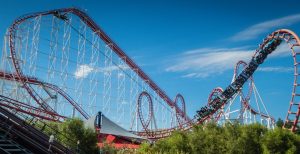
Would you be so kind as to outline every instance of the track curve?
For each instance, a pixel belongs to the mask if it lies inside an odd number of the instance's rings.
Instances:
[[[181,112],[182,110],[185,115],[186,113],[186,107],[184,98],[181,94],[177,94],[174,101],[177,106],[181,109]],[[181,116],[177,113],[176,112],[176,117],[180,127],[183,125],[184,121],[187,121],[187,119],[183,119],[182,121],[181,117],[183,116]]]
[[[212,100],[223,92],[223,89],[221,87],[217,87],[216,89],[215,87],[209,95],[207,103],[208,102],[207,106],[208,104],[208,106],[212,105],[208,103],[212,102],[210,101]],[[210,121],[213,120],[211,121],[217,122],[220,118],[224,112],[223,110],[224,106],[224,105],[215,113],[213,114],[215,115],[210,115],[210,117],[206,120]]]
[[[151,96],[145,91],[143,91],[138,97],[137,105],[138,107],[138,115],[140,120],[143,127],[146,132],[150,129],[148,128],[151,121],[153,117],[153,105]],[[143,117],[142,109],[143,105],[144,105],[142,101],[143,97],[145,97],[147,99],[148,105],[149,110],[148,111],[147,119],[145,121],[145,117]]]
[[[300,113],[300,103],[294,102],[295,96],[299,96],[295,93],[296,89],[300,84],[297,83],[297,79],[299,74],[297,66],[298,64],[296,57],[300,52],[296,52],[295,49],[299,49],[300,41],[298,36],[293,32],[289,30],[285,29],[281,29],[274,32],[269,35],[264,39],[262,44],[260,44],[258,48],[254,54],[250,62],[246,67],[237,77],[232,84],[230,84],[220,96],[211,102],[215,105],[211,108],[206,107],[202,108],[198,111],[198,119],[199,121],[204,118],[215,112],[224,104],[235,94],[238,92],[243,85],[253,74],[260,64],[262,64],[269,54],[270,54],[280,45],[283,40],[289,45],[291,49],[294,62],[294,70],[295,74],[293,88],[292,98],[290,103],[290,107],[288,111],[288,114],[285,121],[284,128],[288,122],[292,123],[291,131],[295,131],[297,126]],[[297,107],[295,112],[290,111],[294,105]],[[295,116],[291,122],[290,118],[290,114]]]
[[[17,112],[21,112],[29,115],[32,116],[36,117],[50,121],[61,121],[67,117],[62,116],[52,112],[46,111],[42,109],[35,107],[29,105],[23,102],[18,101],[14,99],[1,95],[0,96],[0,104],[3,108],[4,107],[8,108]],[[54,117],[56,118],[53,118]]]
[[[252,107],[249,103],[251,95],[252,94],[254,81],[253,76],[252,76],[247,80],[251,80],[249,81],[250,87],[249,85],[248,91],[246,95],[241,91],[242,100],[240,101],[242,102],[244,106],[244,110],[248,110],[249,111],[253,114],[256,115],[260,115],[262,117],[266,118],[270,118],[272,122],[275,122],[275,119],[273,117],[266,114],[258,111],[253,108],[255,107]],[[234,76],[235,80],[238,74],[238,69],[240,65],[244,68],[248,65],[246,62],[241,60],[242,61],[238,61],[235,66],[234,72]]]
[[[79,9],[71,8],[67,8],[35,13],[23,16],[19,18],[13,23],[9,29],[9,44],[12,61],[16,74],[23,86],[35,101],[45,110],[51,112],[55,112],[35,91],[31,86],[27,78],[24,78],[25,74],[23,74],[21,66],[16,53],[15,45],[18,26],[27,19],[45,15],[51,15],[63,17],[60,15],[66,13],[71,13],[77,16],[103,40],[107,44],[112,44],[112,48],[117,55],[122,58],[125,57],[127,65],[133,70],[145,81],[149,84],[152,89],[154,89],[161,98],[166,101],[169,106],[175,107],[176,113],[188,121],[181,125],[184,127],[180,128],[176,127],[164,130],[161,130],[153,132],[153,138],[158,138],[168,136],[172,131],[180,129],[181,130],[185,130],[190,129],[192,125],[201,123],[220,109],[223,105],[227,103],[229,99],[241,89],[244,84],[253,74],[260,64],[262,64],[269,54],[270,54],[284,41],[289,44],[290,48],[291,48],[294,62],[294,78],[293,91],[289,109],[285,122],[284,128],[288,122],[292,124],[291,130],[295,131],[299,119],[300,111],[300,104],[294,99],[300,97],[300,93],[297,93],[296,89],[300,86],[298,82],[298,75],[299,77],[298,67],[299,63],[296,58],[300,53],[299,47],[300,43],[299,37],[293,32],[289,30],[283,29],[271,33],[263,42],[256,51],[250,62],[245,68],[223,92],[208,103],[210,105],[200,109],[197,116],[193,119],[189,119],[185,112],[180,109],[178,105],[167,96],[163,90],[158,87],[132,60],[112,41],[88,15]],[[137,132],[142,135],[144,132]],[[55,89],[57,87],[49,86]]]
[[[21,78],[19,77],[15,74],[2,71],[0,71],[0,78],[2,79],[19,82],[24,81],[26,81],[27,84],[39,85],[44,86],[56,92],[65,98],[85,119],[88,119],[90,117],[75,101],[65,92],[61,89],[55,85],[52,85],[52,84],[40,81],[36,78],[32,77],[28,77],[22,76]],[[45,112],[53,114],[55,116],[59,115],[57,113],[45,110]],[[62,117],[64,117],[63,115]]]
[[[67,19],[63,16],[67,13],[70,13],[78,17],[97,35],[108,45],[111,45],[113,51],[122,59],[126,59],[125,63],[143,79],[157,94],[160,97],[171,107],[175,107],[176,113],[185,119],[190,120],[190,118],[182,111],[180,109],[158,85],[136,64],[134,62],[130,57],[126,55],[124,51],[115,43],[105,33],[86,13],[76,8],[62,8],[64,9],[59,9],[29,14],[22,16],[15,20],[13,24],[9,27],[9,44],[12,62],[18,77],[27,76],[23,74],[21,66],[17,56],[15,44],[17,31],[20,24],[27,20],[40,16],[53,15],[63,20]],[[24,87],[31,96],[43,109],[48,110],[53,112],[54,110],[41,98],[39,96],[35,91],[30,85],[26,83],[26,80],[21,80]]]
[[[292,96],[287,116],[283,127],[287,128],[286,127],[288,122],[292,124],[291,131],[295,131],[298,123],[300,112],[300,103],[295,102],[295,97],[300,97],[300,92],[298,95],[296,92],[296,88],[300,86],[300,83],[296,82],[300,73],[298,73],[298,66],[300,62],[298,62],[296,57],[300,55],[300,40],[298,36],[293,32],[289,30],[285,29],[281,29],[274,32],[267,36],[259,46],[252,58],[250,62],[246,67],[226,89],[222,93],[222,94],[217,97],[209,102],[210,106],[206,106],[197,111],[197,115],[190,121],[184,124],[185,127],[180,128],[176,127],[168,129],[156,131],[151,132],[153,137],[150,139],[157,139],[166,137],[170,135],[173,131],[177,130],[181,130],[183,131],[191,129],[193,125],[201,124],[221,108],[225,104],[229,101],[230,98],[240,90],[243,85],[253,74],[260,64],[262,64],[269,54],[270,54],[280,45],[282,41],[285,41],[289,46],[291,50],[294,62],[294,80]],[[145,132],[135,132],[141,136],[145,136]],[[293,106],[297,106],[296,111],[291,111]],[[295,115],[294,120],[290,120],[290,115]]]
[[[239,74],[239,69],[244,69],[247,65],[248,64],[244,61],[241,60],[239,61],[235,64],[234,69],[233,81],[236,80],[236,79]],[[246,101],[250,99],[253,89],[253,85],[251,84],[255,81],[253,81],[253,77],[252,76],[247,80],[250,80],[249,83],[248,93],[247,91],[245,95],[242,91],[241,89],[241,92],[243,101]],[[244,87],[243,88],[244,90]]]

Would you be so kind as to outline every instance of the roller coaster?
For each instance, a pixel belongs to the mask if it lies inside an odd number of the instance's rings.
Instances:
[[[253,74],[266,59],[282,42],[286,42],[290,47],[294,63],[294,77],[293,90],[284,127],[295,132],[299,123],[300,107],[299,100],[300,96],[298,78],[298,64],[297,57],[300,53],[299,47],[300,43],[299,37],[292,31],[285,29],[277,30],[266,37],[257,49],[249,63],[240,61],[236,64],[232,81],[229,86],[224,89],[217,87],[210,94],[206,106],[199,109],[194,117],[190,118],[186,112],[186,106],[184,98],[181,94],[177,94],[173,100],[106,34],[95,21],[82,10],[75,8],[67,8],[27,14],[16,19],[8,29],[5,35],[1,60],[0,83],[0,105],[10,112],[19,112],[33,118],[50,121],[62,122],[66,119],[77,117],[87,121],[95,118],[99,111],[106,117],[98,118],[106,121],[100,128],[100,134],[116,136],[123,140],[133,138],[155,140],[169,136],[175,130],[187,131],[195,125],[211,121],[219,123],[229,122],[234,120],[244,124],[258,121],[267,123],[267,128],[273,128],[275,121],[266,109],[262,101],[263,109],[251,105],[251,95],[253,94],[256,100],[262,100],[254,83]],[[240,104],[238,111],[232,111],[233,104]],[[291,128],[286,127],[291,124]]]

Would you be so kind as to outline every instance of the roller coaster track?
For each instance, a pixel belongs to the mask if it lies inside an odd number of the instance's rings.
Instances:
[[[251,83],[249,83],[249,88],[246,88],[246,92],[245,94],[242,90],[238,93],[236,95],[240,94],[240,100],[243,105],[243,108],[240,109],[240,114],[244,114],[243,113],[245,110],[250,111],[251,114],[256,115],[260,115],[258,116],[268,119],[270,119],[274,124],[275,120],[272,116],[271,116],[263,112],[258,111],[253,107],[249,104],[250,98],[253,91],[254,82],[253,77],[251,77],[247,80]],[[223,89],[221,87],[217,87],[213,89],[208,98],[208,103],[211,103],[213,99],[219,95],[223,92]],[[211,119],[216,122],[219,120],[221,116],[225,116],[224,118],[226,119],[225,113],[226,114],[229,112],[224,113],[224,104],[221,109],[218,110],[214,115],[209,118],[209,120]],[[239,75],[238,70],[240,66],[243,68],[247,66],[247,63],[244,61],[238,61],[235,66],[234,69],[233,82],[236,78]],[[245,89],[245,86],[242,88]],[[235,98],[237,97],[232,97]]]
[[[27,20],[38,16],[53,15],[58,17],[63,20],[63,14],[69,13],[73,14],[77,16],[96,34],[108,45],[112,48],[112,49],[120,58],[124,59],[126,64],[133,70],[137,73],[139,77],[143,79],[157,94],[159,96],[170,106],[175,108],[176,114],[182,116],[185,121],[189,121],[190,119],[177,105],[176,103],[172,101],[162,89],[136,64],[134,62],[130,57],[126,55],[124,51],[115,43],[105,33],[86,13],[78,9],[74,8],[68,8],[64,9],[60,9],[48,11],[29,14],[22,16],[14,21],[14,22],[9,29],[9,41],[10,51],[14,68],[15,68],[16,74],[21,80],[20,80],[24,87],[35,101],[44,109],[49,111],[54,112],[54,111],[37,93],[26,81],[26,79],[22,78],[24,76],[22,70],[21,66],[19,63],[15,48],[16,32],[18,27],[21,23]]]
[[[15,74],[0,71],[0,78],[3,79],[11,81],[21,82],[23,80],[24,82],[25,80],[27,84],[31,84],[40,85],[46,87],[56,92],[61,95],[79,112],[85,119],[89,119],[89,116],[72,98],[60,88],[54,85],[40,81],[36,78],[32,77],[26,77],[22,76],[20,77]],[[15,109],[25,113],[30,114],[47,120],[58,121],[62,121],[60,120],[67,118],[65,117],[57,114],[57,113],[45,110],[30,106],[25,103],[20,102],[9,98],[4,96],[0,96],[3,99],[7,101],[6,107],[13,109]],[[39,115],[41,114],[43,113],[48,116],[43,116]],[[21,109],[19,108],[19,109],[16,107],[22,107]],[[52,118],[55,117],[59,118],[58,119]],[[53,117],[51,118],[49,115]]]
[[[59,121],[66,118],[66,117],[59,115],[58,115],[55,113],[50,112],[36,107],[31,106],[25,103],[12,99],[2,95],[0,95],[0,105],[3,107],[10,108],[8,109],[14,110],[18,112],[20,112],[36,117],[47,120],[52,121]],[[52,118],[55,117],[55,119]]]
[[[292,96],[289,108],[284,125],[283,127],[289,129],[286,124],[291,123],[292,125],[290,130],[294,132],[299,122],[300,108],[300,103],[295,101],[295,97],[300,97],[300,93],[296,93],[296,88],[300,89],[300,84],[297,79],[300,74],[298,71],[298,65],[300,64],[297,60],[297,58],[300,54],[300,40],[298,36],[293,32],[289,30],[285,29],[281,29],[274,32],[267,36],[259,46],[251,60],[243,70],[229,86],[221,93],[209,102],[207,106],[203,107],[198,111],[196,116],[192,120],[188,122],[183,125],[185,127],[176,127],[168,129],[160,130],[149,132],[134,132],[141,136],[146,136],[151,139],[157,139],[166,137],[170,135],[173,131],[178,130],[185,131],[191,129],[193,125],[201,124],[202,123],[225,105],[235,94],[239,92],[244,83],[251,77],[260,64],[262,64],[269,54],[270,54],[284,41],[288,44],[291,50],[294,63],[294,79]],[[258,112],[252,109],[249,105],[245,104],[250,111],[257,114]],[[262,116],[269,117],[266,115],[262,114]]]
[[[23,22],[34,17],[49,15],[53,15],[64,20],[64,14],[69,13],[76,15],[115,52],[119,57],[123,59],[128,66],[141,78],[170,106],[175,109],[177,118],[181,117],[186,121],[179,126],[181,127],[176,127],[165,129],[143,132],[134,132],[141,136],[145,136],[151,139],[156,139],[168,136],[175,130],[188,130],[195,124],[200,124],[210,117],[227,103],[233,96],[239,92],[244,84],[253,74],[260,64],[262,64],[269,54],[270,54],[284,41],[290,45],[294,62],[294,78],[293,91],[287,116],[286,118],[284,127],[286,127],[288,123],[292,123],[291,131],[295,131],[297,126],[300,113],[300,104],[294,99],[300,97],[300,92],[298,93],[296,89],[299,89],[300,84],[297,80],[299,75],[298,68],[299,63],[296,58],[300,53],[299,47],[300,43],[299,37],[296,34],[289,30],[284,29],[276,31],[269,35],[257,49],[251,60],[243,70],[225,90],[219,94],[213,99],[209,101],[207,106],[201,108],[193,119],[191,119],[186,115],[184,101],[182,97],[178,98],[176,97],[175,101],[171,100],[166,94],[146,73],[127,56],[123,50],[106,35],[102,29],[84,12],[75,8],[67,8],[29,14],[16,19],[9,29],[9,44],[12,62],[16,73],[10,76],[16,76],[14,80],[21,83],[24,89],[25,88],[31,97],[43,108],[44,112],[50,113],[55,116],[55,112],[38,94],[32,86],[34,84],[38,84],[44,86],[60,93],[65,98],[80,112],[83,117],[88,118],[89,116],[67,94],[56,86],[48,83],[41,82],[34,78],[25,77],[22,71],[21,65],[18,59],[15,45],[18,27]],[[177,102],[179,99],[183,101],[182,110]],[[4,72],[3,77],[9,79],[10,75],[6,76]],[[146,121],[144,126],[148,126],[148,121]],[[251,108],[248,104],[248,109],[251,110]],[[253,114],[258,112],[253,110]],[[299,50],[297,53],[296,49]]]
[[[209,104],[211,101],[213,99],[219,95],[219,94],[223,92],[223,89],[221,87],[217,87],[216,89],[215,87],[209,95],[207,103],[208,102],[207,106],[208,105],[209,106],[212,104]],[[211,121],[217,122],[221,117],[224,113],[223,108],[224,108],[224,104],[217,112],[212,115],[210,115],[210,117],[206,120],[210,121],[213,120]]]
[[[284,127],[286,127],[287,123],[292,123],[291,131],[295,131],[297,126],[300,112],[300,107],[299,102],[294,101],[296,96],[299,96],[295,93],[296,89],[300,85],[297,81],[298,75],[299,75],[297,67],[299,63],[297,61],[296,56],[300,54],[300,51],[297,52],[294,50],[299,49],[300,41],[298,36],[293,32],[289,30],[283,29],[274,32],[264,39],[263,43],[259,47],[256,51],[252,58],[250,62],[245,68],[227,88],[217,97],[210,102],[211,106],[201,108],[198,112],[198,120],[201,121],[211,114],[215,113],[221,106],[227,103],[229,99],[240,90],[243,85],[253,74],[260,64],[262,64],[269,54],[270,54],[279,46],[282,41],[286,41],[286,42],[290,47],[292,51],[292,55],[294,62],[294,80],[292,98],[290,102],[290,106],[285,122]],[[256,111],[252,110],[252,112],[257,113]],[[249,105],[249,109],[251,109]],[[292,107],[296,106],[296,108]],[[290,119],[293,118],[293,120]]]

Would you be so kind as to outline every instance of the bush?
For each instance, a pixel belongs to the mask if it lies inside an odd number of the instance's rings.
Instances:
[[[263,142],[262,144],[264,151],[264,153],[272,153],[270,154],[277,153],[300,153],[300,136],[292,133],[288,130],[279,128],[275,128],[275,130],[271,130],[267,132],[263,138]]]
[[[247,153],[248,154],[271,153],[300,153],[300,136],[289,131],[278,128],[274,130],[269,130],[265,127],[259,124],[241,125],[237,123],[232,124],[227,122],[224,126],[219,126],[215,124],[211,123],[206,123],[208,124],[195,126],[191,131],[184,132],[180,132],[176,131],[170,137],[156,141],[153,145],[149,143],[142,143],[138,152],[141,153],[173,153],[179,153],[210,154],[220,153],[237,154]]]

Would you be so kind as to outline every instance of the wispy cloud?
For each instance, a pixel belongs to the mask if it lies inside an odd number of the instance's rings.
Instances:
[[[100,72],[107,73],[105,72],[117,71],[118,69],[125,70],[130,68],[126,65],[117,65],[119,66],[114,65],[112,66],[102,68],[98,68],[97,71]]]
[[[262,34],[269,31],[273,28],[277,28],[285,26],[289,26],[296,23],[300,21],[300,14],[294,14],[296,15],[292,15],[276,19],[267,21],[253,25],[238,33],[231,37],[230,39],[234,41],[248,40],[253,39]]]
[[[238,60],[244,60],[248,61],[253,53],[253,50],[248,50],[240,48],[202,48],[204,49],[199,49],[191,51],[188,51],[182,54],[178,55],[174,62],[170,66],[166,68],[166,71],[171,72],[183,72],[187,73],[181,77],[195,78],[199,78],[197,77],[204,78],[210,76],[214,74],[221,74],[225,71],[232,68]]]
[[[203,48],[195,50],[185,52],[176,56],[172,61],[166,69],[166,71],[171,72],[179,72],[183,73],[182,77],[187,78],[205,78],[214,75],[219,75],[223,73],[228,70],[232,70],[236,62],[240,60],[249,61],[254,53],[254,49],[249,49],[246,47],[240,47],[236,48]],[[282,44],[270,56],[271,57],[287,56],[290,52],[286,44]],[[262,71],[266,71],[269,69],[262,69]],[[273,69],[274,72],[276,69]],[[277,69],[279,71],[281,69]]]
[[[294,70],[294,68],[292,67],[261,67],[256,71],[267,72],[278,72],[282,73],[287,72],[293,72]]]
[[[120,69],[121,70],[126,70],[130,68],[126,65],[117,65],[119,66],[114,65],[107,67],[100,68],[92,66],[93,65],[84,64],[79,66],[78,66],[74,73],[74,75],[76,79],[85,78],[91,73],[95,72],[95,73],[99,72],[104,73],[106,73],[118,70]]]

